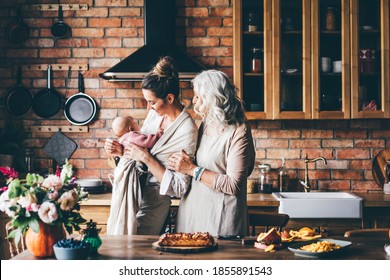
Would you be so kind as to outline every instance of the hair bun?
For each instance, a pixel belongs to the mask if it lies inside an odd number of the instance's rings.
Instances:
[[[174,64],[173,58],[169,56],[161,57],[159,61],[153,69],[152,72],[160,78],[166,78],[170,79],[176,77],[177,77],[177,72],[176,68]]]

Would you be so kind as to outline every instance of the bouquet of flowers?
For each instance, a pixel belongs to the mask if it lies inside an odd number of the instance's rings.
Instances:
[[[0,171],[4,176],[6,180],[6,186],[1,188],[2,193],[0,196],[0,211],[4,212],[11,218],[13,231],[9,234],[8,238],[14,238],[17,243],[30,226],[34,232],[39,232],[39,221],[51,225],[63,226],[70,235],[74,230],[80,230],[79,224],[83,223],[86,221],[79,213],[80,208],[79,201],[88,199],[88,193],[77,185],[73,176],[72,166],[67,159],[61,170],[57,169],[56,174],[49,175],[45,178],[37,174],[27,174],[26,179],[19,179],[18,174],[15,170],[9,167],[0,167]]]

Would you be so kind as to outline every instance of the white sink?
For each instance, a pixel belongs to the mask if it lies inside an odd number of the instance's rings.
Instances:
[[[284,192],[280,193],[273,193],[273,195],[279,202],[279,213],[288,214],[292,218],[362,218],[362,205],[363,199],[353,194],[344,192],[311,192],[307,193],[301,192]]]

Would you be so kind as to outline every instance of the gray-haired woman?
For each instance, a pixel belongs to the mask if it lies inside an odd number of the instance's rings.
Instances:
[[[197,75],[193,80],[194,96],[193,100],[195,112],[202,117],[203,121],[199,129],[198,149],[196,155],[196,164],[192,161],[190,156],[183,151],[172,155],[168,160],[170,168],[178,172],[192,176],[191,188],[181,199],[177,219],[177,232],[209,232],[213,235],[247,235],[246,196],[246,186],[247,178],[253,170],[255,158],[255,151],[250,127],[246,120],[242,102],[237,96],[237,89],[230,81],[227,75],[220,71],[214,70],[208,70]]]

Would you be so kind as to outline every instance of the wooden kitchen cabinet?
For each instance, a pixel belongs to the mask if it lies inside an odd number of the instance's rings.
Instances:
[[[234,0],[234,80],[244,101],[248,119],[338,119],[361,118],[384,118],[390,116],[389,22],[389,0],[270,0]],[[263,50],[263,68],[261,73],[252,73],[251,60],[251,50],[255,47]],[[258,16],[258,31],[249,31],[248,20],[252,12]],[[374,56],[373,62],[362,59],[362,52],[370,59]],[[367,110],[373,107],[376,103],[376,110]]]

